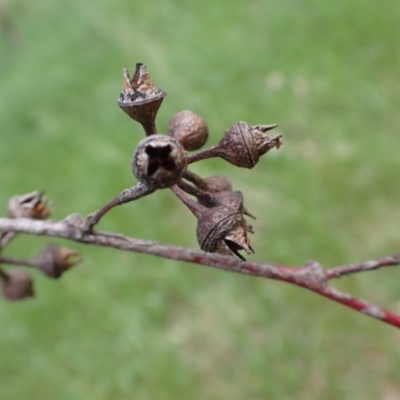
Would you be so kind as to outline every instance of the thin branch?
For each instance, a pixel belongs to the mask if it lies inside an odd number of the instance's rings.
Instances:
[[[3,264],[16,265],[30,267],[38,267],[38,264],[32,260],[28,259],[16,258],[12,257],[0,256],[0,263]]]
[[[361,299],[356,298],[346,293],[342,292],[337,289],[327,285],[321,291],[317,291],[317,293],[331,300],[333,300],[349,307],[355,310],[374,318],[394,326],[400,329],[400,316]]]
[[[10,232],[0,232],[0,250],[6,246],[16,235],[16,233],[14,232]]]
[[[386,257],[380,260],[348,265],[325,270],[318,262],[313,262],[303,266],[295,267],[249,261],[243,262],[233,257],[150,241],[128,237],[123,235],[100,231],[84,232],[80,226],[85,221],[77,215],[72,215],[61,221],[0,218],[0,231],[9,231],[30,234],[64,238],[70,240],[82,243],[114,248],[121,250],[150,254],[160,257],[183,261],[233,272],[283,281],[305,288],[346,306],[394,326],[400,329],[400,316],[385,310],[375,305],[342,292],[328,285],[326,281],[340,276],[390,265],[400,265],[400,256]]]
[[[207,186],[203,179],[198,175],[191,171],[187,169],[184,173],[183,177],[198,187],[198,188],[203,190],[207,190]]]
[[[329,269],[326,272],[327,279],[339,278],[343,276],[365,271],[369,271],[377,269],[388,266],[396,266],[400,264],[400,253],[392,256],[387,257],[377,260],[371,260],[358,263],[345,265]]]

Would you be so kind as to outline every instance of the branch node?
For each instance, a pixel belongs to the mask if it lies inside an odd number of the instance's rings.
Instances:
[[[319,291],[327,286],[327,277],[324,269],[320,263],[316,261],[310,261],[302,267],[296,275],[295,282],[299,285],[315,291]]]
[[[90,215],[85,218],[75,212],[74,214],[68,215],[64,220],[67,226],[70,235],[78,240],[82,239],[85,233],[89,232],[92,228]]]

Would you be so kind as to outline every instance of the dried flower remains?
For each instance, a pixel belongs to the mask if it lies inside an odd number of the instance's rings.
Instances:
[[[118,205],[132,201],[161,189],[170,188],[198,219],[196,235],[200,246],[204,251],[225,254],[244,259],[240,252],[253,253],[247,234],[254,233],[252,226],[245,220],[244,216],[255,217],[243,206],[243,192],[233,190],[229,179],[219,174],[203,179],[188,169],[188,164],[214,157],[220,157],[236,167],[253,168],[258,162],[260,157],[272,149],[280,147],[282,134],[271,135],[266,133],[276,127],[276,124],[262,125],[252,125],[242,121],[236,122],[228,128],[220,141],[215,145],[199,150],[208,141],[209,129],[203,118],[193,111],[185,110],[176,113],[169,122],[167,135],[160,134],[156,128],[156,116],[166,93],[155,86],[146,68],[142,63],[138,63],[132,79],[127,70],[123,68],[123,86],[118,102],[119,107],[133,119],[142,125],[147,137],[138,143],[132,159],[132,170],[139,182],[134,186],[124,190],[98,210],[88,216],[80,226],[89,232],[109,210]],[[187,196],[194,196],[195,200]]]
[[[161,189],[170,189],[197,219],[196,236],[200,248],[206,252],[217,253],[244,260],[243,253],[250,254],[254,252],[247,234],[255,232],[245,217],[255,218],[244,206],[244,197],[241,191],[234,190],[229,179],[223,175],[215,175],[203,178],[188,169],[192,163],[214,157],[219,157],[236,167],[251,169],[257,164],[261,156],[274,148],[279,148],[281,144],[281,134],[270,135],[266,133],[277,126],[276,124],[264,125],[252,125],[242,121],[236,122],[227,129],[219,142],[202,150],[209,136],[209,127],[200,115],[188,109],[175,113],[170,120],[165,134],[160,134],[156,127],[156,116],[167,93],[155,86],[144,64],[138,63],[132,78],[127,70],[123,68],[123,83],[118,102],[119,107],[132,119],[142,125],[146,136],[135,146],[131,163],[132,172],[138,181],[135,185],[124,190],[96,211],[83,218],[76,214],[69,217],[67,223],[82,232],[89,233],[105,214],[115,207],[149,195]],[[29,273],[19,267],[4,271],[2,264],[20,265],[36,269],[53,279],[59,278],[68,270],[83,259],[79,252],[51,243],[44,246],[36,256],[30,259],[17,259],[4,256],[1,253],[5,246],[19,234],[14,231],[2,231],[0,235],[0,268],[1,292],[4,298],[10,301],[16,301],[34,296],[33,279]],[[41,191],[33,191],[29,193],[11,197],[8,204],[8,217],[13,218],[24,218],[42,220],[49,218],[51,213],[50,202]]]

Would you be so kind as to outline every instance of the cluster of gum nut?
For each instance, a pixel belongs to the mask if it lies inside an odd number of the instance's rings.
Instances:
[[[111,208],[140,198],[163,188],[170,188],[197,218],[197,240],[202,250],[232,256],[244,261],[240,251],[253,252],[247,233],[253,233],[252,226],[245,220],[244,215],[254,218],[243,205],[243,194],[239,191],[234,191],[228,178],[222,175],[216,175],[204,179],[187,169],[189,164],[213,157],[220,157],[237,167],[250,168],[254,167],[261,156],[273,148],[279,148],[281,144],[281,134],[271,135],[264,133],[274,128],[277,124],[252,126],[244,121],[237,122],[227,129],[221,140],[217,144],[200,151],[208,137],[208,128],[202,117],[191,111],[182,111],[175,114],[169,123],[168,130],[169,135],[158,134],[155,122],[156,116],[166,93],[155,86],[144,64],[138,63],[134,75],[130,78],[127,70],[123,69],[123,87],[118,102],[119,107],[133,119],[141,124],[146,134],[146,138],[139,142],[133,154],[132,169],[139,182],[134,186],[123,191],[97,211],[86,217],[80,227],[89,232]],[[23,265],[39,269],[50,278],[59,278],[63,273],[82,260],[80,253],[49,242],[33,259],[18,261]],[[23,195],[13,196],[8,203],[8,214],[10,218],[47,219],[50,215],[50,204],[41,192],[36,191]],[[12,302],[34,296],[32,276],[25,270],[17,268],[6,271],[0,268],[0,289],[4,298]],[[16,234],[12,232],[0,232],[0,251]]]
[[[254,233],[250,224],[244,219],[244,215],[253,217],[243,205],[243,194],[239,191],[233,191],[231,183],[225,176],[215,175],[204,179],[188,170],[188,164],[213,157],[219,157],[238,167],[253,168],[261,156],[273,148],[279,148],[281,144],[281,134],[271,135],[265,133],[276,127],[276,124],[252,126],[246,122],[238,121],[228,128],[219,143],[199,151],[208,138],[208,128],[202,117],[191,111],[181,111],[174,115],[168,124],[168,135],[158,134],[156,126],[156,116],[166,93],[155,86],[146,68],[142,63],[137,63],[134,75],[130,78],[128,71],[123,68],[123,86],[118,102],[119,107],[130,117],[141,124],[146,134],[146,138],[139,142],[134,152],[132,160],[132,169],[139,182],[134,186],[123,191],[103,207],[86,218],[86,229],[91,230],[104,214],[115,206],[135,200],[163,188],[170,188],[181,201],[187,206],[197,219],[196,235],[200,248],[207,252],[214,252],[235,257],[244,260],[239,251],[243,250],[250,255],[253,251],[246,233]]]

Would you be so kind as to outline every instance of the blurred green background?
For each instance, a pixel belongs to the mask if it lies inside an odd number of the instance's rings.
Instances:
[[[196,164],[192,169],[203,176],[219,173],[228,175],[245,196],[246,207],[257,216],[252,244],[257,253],[249,259],[299,266],[314,258],[327,267],[389,255],[399,251],[400,85],[400,1],[389,0],[384,3],[367,0],[324,2],[312,0],[248,1],[244,2],[163,0],[153,1],[104,0],[92,1],[9,0],[0,2],[0,200],[4,210],[9,196],[42,188],[54,200],[55,220],[74,212],[87,215],[136,181],[130,170],[131,153],[143,134],[141,128],[118,109],[116,102],[121,86],[123,65],[133,71],[136,61],[145,63],[157,85],[168,93],[158,115],[158,128],[164,132],[172,114],[188,108],[203,115],[210,127],[210,145],[217,142],[227,127],[240,119],[254,124],[278,122],[285,141],[281,149],[265,156],[253,170],[238,169],[218,159]],[[37,299],[16,304],[0,301],[0,400],[89,399],[400,399],[400,340],[398,330],[310,293],[288,285],[146,256],[68,244],[85,252],[85,262],[55,283],[36,273]],[[109,212],[99,227],[137,237],[196,247],[194,218],[167,189]],[[395,268],[348,277],[333,283],[344,290],[400,313],[400,271]],[[6,249],[6,255],[33,256],[48,240],[36,237],[20,237]]]

